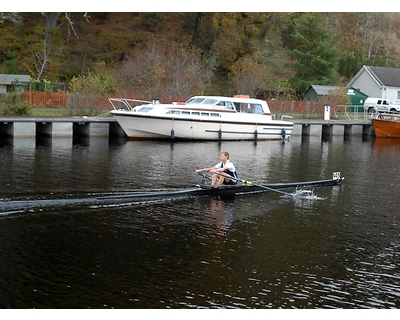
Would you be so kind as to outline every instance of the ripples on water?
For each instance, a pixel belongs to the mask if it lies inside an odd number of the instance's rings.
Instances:
[[[370,141],[304,141],[294,138],[288,143],[273,142],[247,143],[178,143],[172,147],[166,143],[127,142],[120,145],[109,144],[107,139],[93,139],[88,147],[55,141],[48,147],[37,147],[29,141],[17,141],[14,146],[0,149],[1,162],[7,164],[2,171],[2,199],[24,199],[24,194],[32,199],[71,199],[74,203],[28,209],[0,214],[0,307],[5,308],[398,308],[400,299],[398,200],[395,194],[399,183],[398,144],[377,145]],[[341,171],[346,178],[341,186],[315,189],[317,196],[326,197],[325,201],[284,198],[276,193],[270,193],[223,198],[203,197],[136,204],[112,204],[99,206],[76,201],[87,196],[154,188],[175,188],[200,182],[193,169],[216,163],[221,150],[229,150],[242,178],[257,181],[298,181],[330,178],[333,171]]]

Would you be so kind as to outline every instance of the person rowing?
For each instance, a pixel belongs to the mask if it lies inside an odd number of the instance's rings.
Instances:
[[[196,172],[209,172],[213,173],[211,185],[236,185],[238,180],[237,172],[235,167],[233,163],[229,159],[229,152],[220,152],[220,158],[221,162],[217,163],[214,167],[206,168],[196,170]],[[224,174],[225,175],[221,175],[221,173]]]

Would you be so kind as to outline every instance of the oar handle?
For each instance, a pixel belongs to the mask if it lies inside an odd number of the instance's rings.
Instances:
[[[204,179],[213,180],[204,174],[200,172],[196,172],[203,177]]]

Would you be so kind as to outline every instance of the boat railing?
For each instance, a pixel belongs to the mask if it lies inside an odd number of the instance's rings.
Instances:
[[[119,110],[123,109],[128,110],[133,110],[133,109],[136,105],[141,103],[152,104],[159,104],[158,100],[149,101],[126,98],[108,98],[109,101],[115,110]]]
[[[282,115],[281,118],[281,120],[288,120],[293,119],[293,116],[286,115]]]

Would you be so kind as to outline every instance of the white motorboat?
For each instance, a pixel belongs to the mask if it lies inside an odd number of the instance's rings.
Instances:
[[[188,140],[256,140],[289,139],[293,128],[293,122],[284,119],[292,117],[283,115],[280,121],[273,117],[266,101],[258,99],[254,99],[241,95],[232,97],[212,96],[195,96],[184,102],[174,102],[170,104],[161,104],[158,100],[148,101],[137,100],[126,98],[108,98],[114,109],[110,111],[130,139],[165,139]]]

